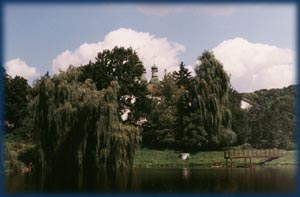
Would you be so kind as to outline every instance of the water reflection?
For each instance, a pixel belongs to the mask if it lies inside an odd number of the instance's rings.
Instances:
[[[186,167],[182,169],[182,174],[183,180],[188,181],[190,176],[190,172],[189,168],[186,168]]]
[[[203,192],[208,193],[215,192],[219,193],[254,192],[262,193],[273,192],[295,192],[295,168],[289,168],[223,168],[141,168],[137,168],[127,172],[108,172],[100,171],[87,174],[75,174],[67,176],[63,174],[55,174],[44,176],[29,174],[24,174],[6,177],[5,188],[6,192]]]

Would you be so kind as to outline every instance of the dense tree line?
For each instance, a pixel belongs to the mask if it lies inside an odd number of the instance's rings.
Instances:
[[[200,63],[196,67],[194,77],[181,61],[178,71],[165,74],[159,85],[149,90],[146,83],[140,79],[145,69],[135,51],[130,48],[115,47],[111,50],[105,50],[98,54],[95,61],[78,67],[71,66],[66,72],[62,72],[53,76],[45,75],[38,80],[30,87],[25,79],[18,76],[13,78],[5,74],[5,106],[6,130],[7,135],[25,138],[29,138],[37,147],[35,155],[42,169],[56,169],[73,170],[106,167],[113,168],[126,168],[132,166],[134,153],[139,144],[146,148],[163,149],[171,149],[195,152],[202,150],[219,150],[233,146],[249,144],[256,148],[278,148],[291,149],[295,148],[295,98],[296,86],[292,85],[286,88],[256,91],[252,93],[239,93],[230,86],[230,78],[223,68],[222,63],[215,58],[212,52],[205,51],[198,59]],[[253,105],[248,109],[241,109],[240,104],[243,98],[250,99]],[[122,120],[121,116],[125,111],[129,111],[127,118]]]
[[[65,172],[80,171],[85,171],[102,168],[109,169],[129,169],[132,165],[134,153],[140,142],[140,128],[129,122],[122,122],[120,115],[123,109],[130,108],[130,99],[143,91],[144,84],[140,83],[140,77],[144,69],[136,54],[131,48],[127,49],[115,47],[112,51],[104,51],[98,54],[95,63],[90,63],[76,68],[72,66],[65,72],[61,72],[52,77],[47,74],[35,82],[31,91],[24,94],[17,94],[17,91],[23,86],[12,86],[15,88],[10,88],[12,82],[19,81],[28,86],[27,81],[19,77],[7,82],[8,92],[6,111],[8,115],[13,110],[23,112],[19,109],[25,109],[29,108],[30,113],[20,115],[10,120],[11,124],[15,124],[22,130],[28,129],[27,133],[32,133],[36,137],[30,142],[36,145],[35,153],[31,154],[31,161],[35,160],[35,166],[40,168],[44,172],[61,170]],[[20,124],[16,124],[19,121],[29,118],[32,128],[25,128]],[[18,109],[14,108],[12,104],[19,105],[17,99],[22,100],[25,105]],[[18,136],[19,132],[6,133],[11,137],[13,135]],[[128,73],[125,77],[120,75],[120,73]],[[95,75],[101,73],[100,77]],[[123,97],[129,95],[129,98]]]
[[[199,58],[200,63],[196,68],[196,76],[192,77],[190,73],[181,62],[179,71],[165,76],[161,83],[162,87],[162,99],[156,105],[159,107],[153,107],[154,114],[144,128],[144,133],[143,140],[147,142],[153,142],[149,145],[156,147],[173,148],[188,151],[196,151],[210,149],[214,149],[234,143],[236,139],[236,134],[232,131],[231,126],[232,119],[228,100],[229,82],[229,78],[223,68],[222,64],[216,60],[212,53],[206,51]],[[158,142],[165,142],[167,138],[169,143],[168,147]]]
[[[216,60],[212,53],[205,52],[199,57],[200,63],[196,68],[196,76],[192,78],[182,62],[178,72],[170,73],[164,77],[161,83],[162,97],[161,101],[154,101],[148,122],[143,127],[143,146],[151,148],[164,149],[178,149],[183,151],[218,150],[235,146],[247,145],[256,148],[272,148],[295,149],[296,119],[295,113],[296,91],[295,85],[280,89],[260,90],[253,93],[240,93],[233,89],[227,75],[224,71],[221,63]],[[244,98],[250,99],[252,106],[248,109],[241,109],[241,103]]]
[[[288,149],[295,149],[296,131],[296,90],[297,86],[293,85],[285,88],[279,89],[261,90],[246,94],[245,95],[256,103],[258,107],[252,108],[248,111],[249,117],[249,125],[252,131],[250,137],[249,142],[256,147],[261,148],[272,147]]]

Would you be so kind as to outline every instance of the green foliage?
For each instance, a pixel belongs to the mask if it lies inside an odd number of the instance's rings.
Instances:
[[[189,116],[183,116],[182,119],[182,124],[185,127],[181,127],[181,133],[177,134],[177,142],[178,146],[183,148],[185,152],[186,151],[190,151],[199,150],[208,144],[207,135],[208,135],[201,122],[202,115],[200,111],[197,111],[197,112],[189,114]]]
[[[229,129],[221,129],[220,136],[220,142],[222,146],[228,146],[235,143],[237,141],[237,137],[236,133]]]
[[[231,114],[228,108],[228,100],[229,82],[229,78],[227,74],[223,69],[222,64],[216,59],[212,53],[205,51],[199,59],[201,63],[196,69],[197,74],[195,80],[195,91],[199,109],[202,111],[204,123],[204,127],[208,132],[210,140],[219,135],[222,127],[230,129],[231,127]]]
[[[190,86],[192,76],[191,78],[191,72],[187,71],[189,70],[185,68],[185,64],[182,62],[180,63],[180,67],[179,71],[174,71],[173,75],[175,76],[177,86],[179,87],[183,87],[188,88],[186,87]]]
[[[20,171],[25,166],[18,158],[18,154],[17,150],[14,149],[12,144],[8,143],[5,143],[4,146],[4,167],[6,172],[9,173]]]
[[[141,78],[144,71],[145,70],[143,65],[135,51],[130,48],[126,49],[122,47],[116,47],[111,50],[105,50],[99,53],[98,54],[94,63],[90,62],[90,63],[79,68],[83,71],[79,77],[79,81],[83,82],[87,79],[92,79],[96,86],[98,90],[109,87],[112,81],[117,81],[120,87],[118,95],[119,114],[121,115],[123,110],[132,108],[132,96],[136,97],[137,100],[146,98],[142,96],[144,96],[146,92],[146,84],[142,82]],[[138,113],[142,113],[144,109],[137,108],[133,109]],[[147,102],[145,101],[137,101],[140,102]],[[142,112],[138,111],[141,110]]]
[[[252,145],[248,143],[245,143],[238,146],[232,147],[230,147],[230,150],[249,150],[253,149]]]
[[[23,168],[29,164],[29,162],[34,162],[35,156],[35,145],[31,142],[25,140],[20,137],[13,132],[6,135],[4,139],[4,168],[6,173],[20,173]]]
[[[168,72],[164,77],[160,84],[161,84],[161,92],[162,94],[159,100],[153,99],[151,108],[148,112],[147,121],[143,126],[143,146],[148,147],[160,149],[164,149],[166,148],[170,149],[174,148],[175,138],[175,132],[177,112],[176,104],[181,95],[183,91],[183,87],[179,88],[176,84],[176,80],[172,74]]]
[[[144,69],[142,63],[136,53],[130,48],[126,49],[122,47],[116,47],[111,50],[105,50],[101,52],[97,55],[95,63],[90,62],[89,64],[81,67],[81,69],[83,72],[81,76],[80,75],[80,80],[85,81],[85,79],[90,78],[94,81],[98,90],[109,87],[112,81],[117,80],[121,88],[119,93],[122,95],[131,94],[136,91],[133,85],[137,85],[141,76],[142,76]]]
[[[27,80],[22,77],[18,76],[17,76],[13,78],[10,76],[6,74],[5,77],[5,108],[4,112],[5,114],[5,118],[8,124],[11,125],[6,128],[7,132],[11,132],[16,129],[20,129],[24,123],[23,120],[27,117],[29,116],[28,103],[28,97],[31,89],[27,82]]]
[[[250,143],[256,147],[263,148],[279,148],[288,149],[292,143],[295,143],[296,126],[295,107],[296,98],[295,91],[295,86],[290,86],[282,89],[260,90],[246,95],[257,103],[259,107],[251,108],[248,113],[252,128],[251,138]]]
[[[193,81],[193,85],[182,97],[179,101],[178,106],[179,113],[177,131],[177,140],[180,146],[184,149],[190,149],[199,150],[205,148],[215,148],[220,145],[224,145],[224,141],[231,144],[235,142],[235,135],[231,130],[232,117],[229,108],[228,103],[229,77],[223,69],[222,64],[216,59],[212,53],[205,51],[198,60],[202,63],[196,68],[196,75]],[[182,143],[184,138],[184,143]]]
[[[296,150],[297,148],[296,143],[294,142],[289,141],[286,146],[285,149],[288,150]]]
[[[95,62],[76,68],[70,67],[68,71],[51,77],[47,74],[37,81],[32,90],[24,78],[5,76],[5,116],[7,121],[14,124],[14,128],[7,128],[5,148],[5,169],[10,170],[19,170],[30,161],[37,161],[43,171],[54,170],[59,170],[70,173],[78,170],[91,171],[96,168],[113,169],[122,169],[132,167],[135,151],[141,139],[139,127],[131,126],[138,124],[141,119],[148,119],[142,126],[143,147],[159,149],[179,149],[183,151],[196,152],[200,150],[215,150],[237,144],[239,148],[248,147],[249,143],[255,148],[279,148],[291,150],[296,149],[296,119],[295,114],[296,92],[296,85],[280,89],[262,90],[251,93],[238,93],[229,85],[229,78],[220,62],[216,59],[212,53],[206,51],[198,59],[201,63],[196,69],[196,76],[192,77],[181,61],[179,72],[166,74],[160,83],[148,85],[149,93],[141,78],[144,68],[137,55],[131,48],[127,49],[115,47],[111,50],[105,50],[97,55]],[[244,110],[239,107],[243,96],[247,98],[255,104],[248,110]],[[127,122],[120,123],[120,115],[125,109],[130,109],[129,117]],[[148,97],[150,93],[154,96],[159,96],[159,98]],[[131,102],[132,97],[136,99],[135,103]]]
[[[242,109],[240,105],[241,105],[242,97],[240,94],[231,87],[228,93],[229,99],[229,107],[232,114],[232,130],[234,130],[237,136],[237,144],[243,144],[248,142],[251,138],[251,127],[249,115],[246,110]]]
[[[70,67],[67,72],[63,72],[51,78],[47,76],[42,77],[34,86],[34,97],[32,105],[34,113],[34,119],[37,126],[40,138],[40,148],[39,152],[40,156],[40,166],[43,171],[58,170],[69,172],[81,170],[87,171],[97,168],[129,168],[132,164],[135,150],[140,140],[138,128],[129,125],[125,125],[119,122],[117,96],[119,89],[118,82],[112,81],[110,86],[99,91],[90,78],[84,82],[80,82],[78,77],[82,76],[81,70]]]

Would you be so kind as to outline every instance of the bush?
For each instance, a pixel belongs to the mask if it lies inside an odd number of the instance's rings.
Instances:
[[[292,142],[288,142],[286,146],[286,150],[296,150],[296,143]]]
[[[232,147],[229,149],[236,150],[248,150],[253,149],[252,145],[248,143],[245,143],[239,146]]]
[[[240,146],[240,149],[245,150],[253,149],[252,145],[248,143],[244,143],[244,144]]]
[[[4,168],[6,173],[16,173],[17,171],[21,171],[21,169],[25,166],[23,162],[21,162],[18,158],[19,153],[15,150],[14,149],[13,144],[9,143],[5,143],[4,146]]]

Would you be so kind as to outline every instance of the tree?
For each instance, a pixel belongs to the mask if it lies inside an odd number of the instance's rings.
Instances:
[[[199,139],[193,148],[197,150],[205,148],[209,148],[213,149],[225,144],[221,142],[234,143],[236,137],[235,133],[231,130],[231,122],[232,118],[231,113],[228,107],[229,78],[222,65],[214,56],[211,52],[205,51],[198,59],[201,63],[195,68],[196,75],[193,81],[193,85],[182,98],[179,104],[179,109],[183,114],[178,121],[181,125],[178,129],[177,133],[181,133],[177,139],[184,138],[187,133],[191,133]],[[186,137],[191,141],[193,141],[195,137]],[[190,125],[191,121],[195,124]],[[189,127],[192,131],[188,131]]]
[[[196,111],[191,113],[187,115],[183,115],[179,116],[178,123],[180,124],[177,124],[178,131],[176,136],[177,148],[182,149],[185,153],[185,151],[189,151],[194,152],[204,148],[208,145],[207,133],[201,121],[202,116],[201,112],[198,110]]]
[[[191,72],[187,71],[189,70],[185,68],[185,64],[182,62],[180,63],[180,67],[179,71],[174,71],[174,73],[173,73],[175,77],[177,82],[176,83],[178,87],[186,87],[186,88],[190,85],[191,77]]]
[[[119,122],[117,110],[118,106],[118,100],[117,96],[119,89],[118,82],[112,81],[110,85],[100,91],[97,90],[96,86],[90,78],[83,82],[78,81],[82,71],[71,66],[68,71],[55,75],[53,78],[45,76],[36,82],[33,89],[34,97],[32,104],[32,108],[34,112],[34,120],[40,135],[39,154],[41,170],[45,172],[52,171],[62,171],[67,174],[77,172],[82,170],[87,171],[100,168],[110,169],[129,168],[132,166],[135,151],[140,141],[139,130],[137,127],[123,124]]]
[[[197,59],[202,63],[196,68],[195,87],[195,96],[198,103],[198,107],[202,113],[203,119],[204,127],[208,134],[208,139],[212,145],[218,145],[221,139],[221,133],[231,131],[232,117],[228,105],[229,78],[227,74],[224,70],[222,65],[214,56],[211,52],[206,51]]]
[[[117,81],[120,87],[118,98],[120,100],[119,105],[119,114],[122,114],[125,109],[131,108],[133,103],[131,99],[138,99],[144,95],[146,90],[146,84],[141,82],[141,77],[145,69],[136,52],[130,48],[126,49],[122,47],[116,47],[111,50],[105,50],[101,52],[97,55],[95,63],[89,62],[90,63],[81,67],[82,73],[79,79],[83,82],[88,78],[92,79],[95,83],[98,90],[109,87],[112,81]]]
[[[240,94],[235,90],[231,87],[230,88],[228,93],[229,99],[229,107],[232,114],[232,130],[234,130],[237,135],[237,144],[243,144],[248,143],[251,138],[251,128],[250,119],[249,115],[247,111],[241,108],[242,95]]]
[[[173,149],[175,144],[175,134],[176,122],[177,110],[176,105],[177,101],[182,93],[183,88],[177,88],[176,81],[172,73],[167,73],[164,77],[160,84],[161,90],[161,96],[159,100],[153,99],[151,108],[148,112],[147,121],[143,126],[143,146],[146,147],[161,149]]]
[[[5,118],[7,122],[7,131],[10,132],[16,129],[21,127],[23,120],[29,115],[28,104],[28,99],[27,99],[31,89],[32,88],[28,85],[27,80],[20,76],[16,76],[13,78],[5,73],[5,111],[4,109],[5,114]]]
[[[286,94],[285,96],[280,96],[278,97],[266,107],[262,107],[259,111],[259,115],[255,116],[252,135],[254,137],[250,140],[255,147],[266,148],[282,148],[287,149],[290,143],[295,143],[295,127],[296,123],[295,114],[295,99]]]

